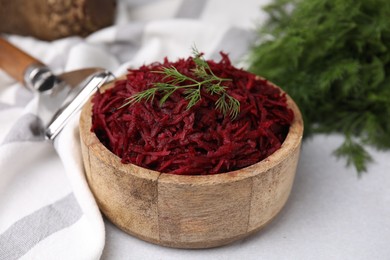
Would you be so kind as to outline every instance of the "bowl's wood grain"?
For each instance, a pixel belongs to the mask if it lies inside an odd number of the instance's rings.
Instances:
[[[183,176],[161,173],[130,164],[122,164],[119,158],[102,145],[95,134],[91,132],[91,109],[92,105],[90,101],[84,106],[80,120],[80,131],[83,157],[85,166],[87,180],[101,210],[109,219],[124,231],[137,237],[150,242],[170,247],[191,248],[205,248],[223,245],[247,236],[259,230],[272,220],[283,207],[288,198],[292,187],[298,161],[303,130],[303,124],[300,112],[295,103],[288,96],[288,105],[294,112],[295,118],[290,128],[288,135],[281,148],[261,162],[237,171],[217,175],[199,176]]]

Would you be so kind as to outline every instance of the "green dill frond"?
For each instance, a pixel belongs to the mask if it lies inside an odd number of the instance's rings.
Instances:
[[[233,119],[234,119],[239,115],[240,111],[240,102],[236,99],[230,96],[227,96],[228,100],[228,106],[230,113],[229,111],[229,116]]]
[[[226,114],[228,112],[229,108],[229,106],[227,102],[226,103],[226,98],[224,94],[222,94],[218,99],[215,104],[217,111],[218,109],[221,113]]]
[[[186,96],[185,98],[189,101],[187,105],[187,110],[194,106],[199,100],[200,102],[201,97],[200,88],[194,89],[190,88],[192,89],[188,89],[184,92]]]
[[[226,87],[218,84],[210,84],[206,86],[206,91],[212,95],[216,94],[219,95],[222,93],[226,91]]]
[[[230,118],[233,120],[237,117],[240,111],[240,104],[238,100],[230,96],[225,93],[223,93],[218,99],[215,104],[216,105],[216,109],[220,111],[221,113],[225,114],[229,114]]]
[[[356,170],[359,175],[359,177],[362,173],[367,171],[366,165],[373,160],[372,159],[372,158],[364,148],[361,144],[358,143],[353,141],[350,137],[347,137],[342,145],[334,151],[334,154],[339,158],[344,158],[346,161],[346,165],[349,166],[354,166]]]
[[[154,87],[142,92],[136,93],[138,94],[133,95],[126,99],[125,100],[126,102],[118,108],[116,109],[120,109],[126,106],[131,105],[135,103],[138,103],[142,101],[153,101],[156,94],[159,90],[157,87]]]
[[[170,83],[168,84],[177,85],[189,79],[189,78],[184,75],[178,71],[176,67],[170,66],[172,67],[163,67],[161,71],[155,71],[155,73],[160,73],[165,75],[163,79],[168,81]],[[158,83],[157,84],[158,86]]]
[[[164,104],[166,100],[170,97],[171,94],[177,90],[177,87],[169,85],[168,84],[169,88],[169,89],[160,90],[164,92],[163,98],[162,96],[160,100],[160,102],[159,100],[160,106]]]
[[[201,100],[201,90],[203,89],[212,95],[219,95],[220,97],[216,103],[216,108],[221,111],[224,115],[228,115],[233,119],[239,114],[240,108],[240,102],[236,99],[228,94],[225,86],[221,85],[223,81],[231,81],[231,79],[220,78],[213,73],[207,61],[203,59],[202,55],[194,46],[192,50],[193,54],[193,60],[195,64],[193,71],[196,78],[193,78],[185,75],[178,71],[174,66],[168,67],[163,67],[158,71],[154,71],[154,73],[159,73],[164,75],[163,80],[166,82],[156,82],[152,88],[137,93],[126,99],[126,102],[120,108],[145,100],[148,101],[153,100],[157,92],[163,94],[159,101],[160,106],[164,104],[171,95],[176,91],[180,89],[184,89],[185,100],[188,100],[187,110],[191,108]]]

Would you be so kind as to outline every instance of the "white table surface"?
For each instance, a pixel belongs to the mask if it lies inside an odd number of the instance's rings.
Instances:
[[[375,160],[368,168],[368,172],[359,179],[353,168],[345,168],[345,162],[334,157],[331,152],[342,142],[341,136],[317,136],[304,142],[296,177],[291,195],[283,210],[272,223],[254,235],[229,245],[217,248],[200,250],[189,250],[168,248],[148,243],[128,235],[106,220],[106,244],[102,259],[106,260],[119,259],[273,259],[390,259],[390,152],[381,152],[370,150]]]

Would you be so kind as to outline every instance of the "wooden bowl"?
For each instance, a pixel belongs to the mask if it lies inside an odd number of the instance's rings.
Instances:
[[[107,218],[124,231],[138,238],[157,244],[170,247],[187,248],[206,248],[224,245],[252,234],[261,229],[275,217],[287,201],[292,187],[298,161],[303,130],[303,125],[301,113],[292,99],[288,96],[288,106],[294,111],[295,117],[288,134],[281,148],[261,162],[239,170],[221,174],[201,176],[187,176],[167,174],[150,170],[131,164],[122,164],[119,158],[108,150],[91,131],[91,100],[86,104],[81,114],[80,125],[81,145],[87,180],[101,210]],[[113,85],[109,84],[104,88],[108,88]]]

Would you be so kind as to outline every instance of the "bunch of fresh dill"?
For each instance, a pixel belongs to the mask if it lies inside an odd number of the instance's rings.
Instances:
[[[345,142],[334,152],[337,156],[346,158],[348,165],[354,165],[358,173],[366,172],[366,165],[372,158],[363,146],[370,145],[379,149],[390,149],[390,0],[275,0],[264,9],[270,17],[269,22],[260,27],[258,43],[250,54],[250,71],[265,77],[284,88],[300,107],[304,117],[306,134],[319,133],[342,133],[345,137]]]

